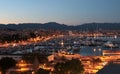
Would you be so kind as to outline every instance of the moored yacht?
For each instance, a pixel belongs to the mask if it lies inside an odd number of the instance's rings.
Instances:
[[[118,48],[120,47],[116,44],[114,44],[110,41],[107,42],[103,44],[105,45],[103,45],[104,47],[113,48]]]

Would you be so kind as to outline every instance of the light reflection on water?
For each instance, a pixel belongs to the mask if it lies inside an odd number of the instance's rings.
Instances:
[[[116,50],[120,50],[120,41],[120,37],[116,38],[116,39],[112,37],[98,37],[98,39],[99,39],[107,41],[112,41],[117,43],[119,47],[119,48],[106,48],[102,46],[92,46],[94,47],[90,46],[82,46],[82,47],[79,52],[76,52],[83,56],[93,56],[93,55],[97,56],[102,55],[102,50]],[[93,50],[96,49],[96,51]],[[99,50],[100,48],[101,50]]]
[[[93,55],[97,56],[102,55],[102,50],[116,50],[120,50],[119,48],[111,48],[113,49],[109,48],[105,48],[101,46],[97,47],[93,47],[85,46],[86,47],[82,47],[78,53],[81,55],[86,56],[93,56]],[[96,49],[96,51],[93,50]],[[100,48],[101,50],[99,50]]]

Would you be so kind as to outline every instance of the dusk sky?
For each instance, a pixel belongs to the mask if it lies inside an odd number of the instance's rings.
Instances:
[[[106,22],[107,23],[119,23],[120,21],[120,0],[0,0],[0,23],[6,24],[9,23],[39,23],[54,22],[63,23],[61,24],[76,25],[86,23],[90,23],[95,22],[102,23]]]

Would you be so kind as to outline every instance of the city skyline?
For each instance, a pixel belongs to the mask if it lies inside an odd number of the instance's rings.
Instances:
[[[46,0],[1,0],[0,5],[0,22],[1,24],[16,23],[41,23],[52,22],[56,22],[64,24],[73,25],[77,25],[85,23],[90,23],[95,22],[102,23],[106,22],[107,23],[119,23],[120,17],[119,12],[120,14],[120,9],[118,8],[120,4],[120,0],[52,0],[54,1]]]

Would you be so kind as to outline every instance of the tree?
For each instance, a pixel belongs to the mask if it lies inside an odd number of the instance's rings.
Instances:
[[[91,63],[92,61],[93,67],[97,64],[101,62],[102,62],[100,58],[92,58]]]
[[[55,68],[55,69],[54,73],[57,74],[83,74],[84,70],[83,66],[80,60],[76,59],[71,59],[73,60],[69,60],[64,63],[57,63],[54,68]]]
[[[30,35],[31,38],[35,38],[36,36],[37,35],[33,32],[31,32]]]
[[[40,68],[35,74],[50,74],[50,70],[45,70]]]
[[[16,65],[16,61],[14,59],[7,57],[3,58],[0,60],[0,66],[3,74],[5,74],[6,70],[8,70],[10,68],[15,66]]]
[[[38,58],[38,60],[40,64],[44,64],[44,63],[48,62],[47,56],[45,55],[43,55],[39,53],[26,53],[28,54],[24,54],[22,58],[24,60],[29,63],[33,64],[36,58],[37,60]]]

